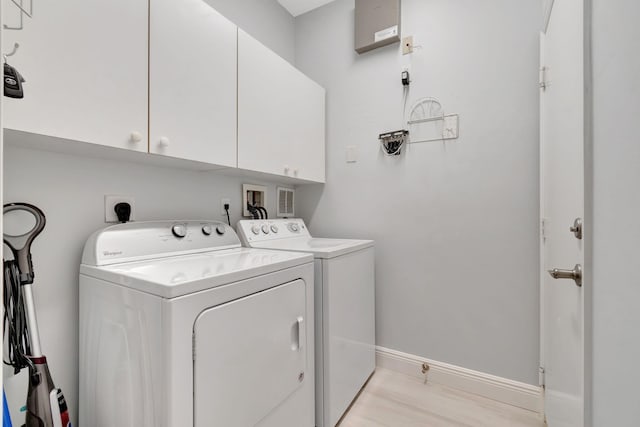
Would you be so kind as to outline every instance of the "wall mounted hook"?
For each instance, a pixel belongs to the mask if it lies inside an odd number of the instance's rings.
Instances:
[[[29,19],[33,17],[33,0],[29,0],[29,6],[28,11],[23,5],[23,0],[18,0],[21,2],[14,0],[10,0],[18,9],[20,14],[19,23],[17,27],[10,26],[3,23],[3,28],[7,30],[22,30],[24,27],[24,21],[23,17],[26,15]]]
[[[20,46],[18,42],[14,43],[13,49],[8,53],[2,55],[5,63],[7,62],[7,58],[16,54]]]

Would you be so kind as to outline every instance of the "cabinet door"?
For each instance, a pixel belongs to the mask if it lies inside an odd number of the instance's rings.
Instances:
[[[325,182],[325,155],[324,114],[325,90],[286,61],[247,34],[240,30],[238,36],[238,164],[239,168],[319,182]]]
[[[243,426],[268,425],[269,415],[279,406],[290,403],[290,398],[295,391],[300,389],[305,381],[312,381],[314,373],[312,368],[307,373],[306,358],[307,344],[305,331],[306,313],[306,297],[305,282],[298,280],[284,285],[205,310],[197,318],[194,325],[194,414],[196,427],[213,426]],[[300,427],[305,425],[306,416],[303,411],[300,419],[290,419],[290,426]],[[292,409],[291,414],[298,413]]]
[[[25,79],[23,99],[4,98],[4,127],[13,129],[80,141],[147,152],[148,1],[144,0],[119,0],[97,1],[75,0],[35,1],[32,20],[24,16],[22,30],[3,30],[3,52],[10,52],[17,41],[20,46],[15,55],[9,58],[9,63],[15,66]],[[2,23],[10,27],[20,26],[20,16],[15,5],[8,0],[3,0]]]
[[[231,167],[236,167],[236,155],[237,37],[237,27],[217,12],[203,0],[150,0],[150,138],[149,151],[153,153]]]

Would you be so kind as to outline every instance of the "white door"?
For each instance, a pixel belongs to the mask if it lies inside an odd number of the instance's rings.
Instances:
[[[255,426],[301,427],[307,425],[309,407],[303,407],[291,397],[296,391],[301,390],[305,381],[313,381],[314,371],[307,369],[307,351],[310,347],[305,334],[306,322],[311,321],[306,315],[306,298],[305,281],[296,281],[206,310],[199,315],[194,324],[194,413],[195,427],[232,427]],[[273,412],[284,407],[288,414],[286,424]]]
[[[542,242],[542,361],[545,372],[545,412],[549,427],[578,427],[584,424],[584,354],[585,348],[584,291],[572,278],[553,278],[548,271],[554,269],[572,270],[577,265],[584,267],[584,241],[590,237],[584,234],[580,240],[570,229],[577,218],[584,218],[584,35],[583,0],[555,0],[547,30],[541,39],[541,55],[545,86],[541,91],[541,209],[543,233]]]
[[[325,90],[286,61],[240,29],[238,38],[238,167],[244,169],[320,182],[325,181]]]
[[[150,130],[149,152],[229,167],[236,167],[236,144],[237,38],[237,27],[202,0],[150,0],[150,116],[149,120]]]
[[[16,42],[21,46],[9,60],[25,78],[23,99],[4,98],[4,127],[11,129],[115,147],[147,152],[148,98],[147,94],[148,52],[148,2],[144,0],[120,0],[98,1],[75,0],[43,1],[34,0],[33,18],[23,17],[22,30],[4,30],[2,52],[10,52]],[[3,0],[2,24],[12,27],[20,26],[20,15],[15,5],[9,0]]]

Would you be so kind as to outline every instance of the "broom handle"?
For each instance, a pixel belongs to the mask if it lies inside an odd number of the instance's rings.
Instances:
[[[22,286],[23,288],[23,295],[27,320],[27,326],[30,338],[31,350],[31,357],[41,357],[42,353],[40,345],[39,334],[35,308],[31,284],[26,284]]]

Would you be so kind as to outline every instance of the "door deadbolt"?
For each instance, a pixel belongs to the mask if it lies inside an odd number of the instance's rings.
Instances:
[[[549,274],[555,279],[570,279],[574,280],[577,286],[580,287],[582,286],[582,266],[578,263],[573,270],[568,270],[556,269],[548,270]]]
[[[582,240],[583,236],[583,222],[581,218],[576,218],[572,227],[570,227],[570,231],[574,234],[577,239]]]

